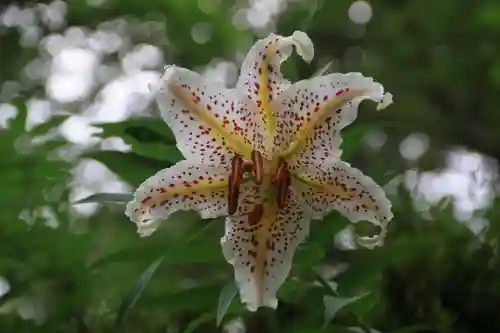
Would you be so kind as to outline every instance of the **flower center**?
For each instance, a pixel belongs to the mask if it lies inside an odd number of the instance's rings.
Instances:
[[[291,182],[291,178],[287,163],[283,158],[279,158],[276,164],[269,161],[265,161],[262,155],[259,151],[254,150],[251,154],[251,161],[244,161],[240,155],[235,155],[231,161],[231,171],[228,182],[228,214],[231,215],[235,214],[237,210],[241,184],[245,173],[251,173],[254,183],[259,186],[263,184],[264,180],[267,180],[265,185],[266,189],[269,185],[274,188],[275,198],[278,209],[283,209],[286,205],[288,197],[288,192]],[[258,213],[262,208],[262,204],[258,204],[252,212],[257,211],[249,215],[263,215]],[[265,168],[270,165],[271,167]]]

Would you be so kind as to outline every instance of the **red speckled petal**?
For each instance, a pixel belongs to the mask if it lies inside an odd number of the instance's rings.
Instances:
[[[359,237],[360,245],[371,247],[382,244],[387,225],[392,218],[391,205],[382,188],[370,178],[357,169],[342,161],[337,161],[326,167],[317,167],[310,165],[308,170],[302,170],[301,174],[296,175],[298,179],[293,180],[292,185],[300,194],[306,207],[310,210],[309,214],[315,218],[320,219],[333,210],[338,211],[353,223],[363,220],[368,221],[381,228],[380,234],[373,237]]]
[[[276,292],[289,275],[295,251],[298,245],[304,241],[309,231],[309,220],[293,194],[289,191],[289,198],[287,206],[283,209],[278,211],[273,203],[265,203],[264,211],[261,219],[252,223],[245,214],[228,217],[226,221],[226,231],[221,243],[225,258],[234,268],[235,279],[238,286],[242,301],[250,311],[255,311],[259,307],[267,307],[276,308],[278,303]],[[251,209],[252,205],[249,205],[247,209]]]
[[[166,219],[173,213],[180,210],[196,210],[202,218],[212,218],[227,215],[227,197],[228,179],[230,171],[226,165],[203,165],[193,164],[188,161],[182,161],[169,168],[162,170],[148,179],[136,190],[133,201],[129,202],[126,209],[126,215],[137,224],[139,233],[143,236],[147,236],[154,232],[158,226],[160,221]]]
[[[312,43],[308,36],[304,32],[296,31],[289,37],[285,37],[272,34],[266,38],[257,41],[255,45],[251,48],[242,66],[240,77],[237,84],[237,89],[243,94],[248,95],[248,97],[257,107],[262,121],[269,133],[273,133],[276,124],[274,112],[271,103],[283,90],[287,88],[290,84],[283,76],[280,70],[281,63],[287,59],[290,55],[295,45],[297,52],[304,60],[309,62],[314,57],[314,51]]]
[[[177,140],[177,147],[188,160],[205,164],[227,162],[235,153],[249,158],[253,147],[245,132],[245,117],[248,117],[247,103],[237,98],[236,90],[229,90],[216,83],[208,83],[198,74],[189,70],[170,65],[166,70],[161,87],[157,94],[157,100],[163,117],[172,130]]]
[[[371,78],[367,78],[359,73],[350,73],[348,74],[332,74],[298,82],[285,91],[275,103],[277,119],[277,130],[273,141],[277,148],[288,158],[288,162],[293,169],[305,167],[309,164],[320,164],[330,159],[338,159],[341,153],[340,148],[341,140],[340,131],[356,119],[359,105],[363,100],[368,99],[379,102],[379,106],[386,107],[389,103],[390,94],[385,94],[382,86]]]

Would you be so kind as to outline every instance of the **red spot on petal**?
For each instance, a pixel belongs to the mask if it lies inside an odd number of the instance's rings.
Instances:
[[[144,204],[153,198],[151,196],[147,196],[140,202],[143,204]]]

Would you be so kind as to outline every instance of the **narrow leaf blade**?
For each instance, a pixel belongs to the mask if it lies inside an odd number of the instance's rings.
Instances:
[[[62,124],[62,123],[68,119],[68,116],[64,115],[58,115],[54,116],[48,121],[41,124],[37,125],[29,130],[30,135],[41,135],[45,134],[50,130],[56,128]]]
[[[127,193],[97,193],[76,201],[74,204],[95,203],[113,202],[114,203],[126,203],[133,200],[133,194]]]
[[[333,63],[334,62],[330,61],[327,63],[313,74],[311,77],[312,78],[321,76],[327,73],[330,69]]]
[[[183,333],[191,333],[193,332],[199,327],[203,324],[211,320],[213,320],[213,313],[209,312],[202,315],[193,321],[189,323],[187,327],[184,331]]]
[[[124,298],[121,304],[117,315],[116,322],[116,328],[118,329],[131,312],[136,303],[143,292],[146,286],[157,269],[163,261],[163,256],[162,256],[149,265],[147,269],[143,272],[134,286],[128,294]]]
[[[368,294],[367,293],[349,298],[343,298],[326,295],[323,298],[323,302],[325,309],[325,315],[324,328],[326,328],[340,310],[346,306],[357,301]]]
[[[234,281],[231,281],[223,288],[219,296],[217,311],[217,326],[220,326],[222,320],[227,312],[232,301],[236,295],[238,290],[236,285]]]

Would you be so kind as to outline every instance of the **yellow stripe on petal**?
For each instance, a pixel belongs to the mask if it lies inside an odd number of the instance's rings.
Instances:
[[[385,235],[385,228],[393,216],[390,203],[381,187],[370,178],[357,169],[342,161],[337,161],[329,165],[310,167],[306,169],[302,169],[300,174],[296,174],[292,186],[299,190],[309,212],[314,218],[321,218],[333,210],[337,211],[348,218],[353,223],[364,220],[373,223],[381,228],[380,235]],[[369,238],[360,238],[366,245],[373,246],[378,245]],[[383,237],[376,236],[377,240],[382,241]]]
[[[285,91],[274,104],[277,117],[277,126],[280,130],[276,132],[273,141],[282,157],[286,157],[290,167],[294,169],[312,162],[321,163],[329,159],[337,159],[340,155],[340,146],[341,142],[340,131],[356,119],[359,105],[363,100],[368,99],[381,103],[385,106],[389,104],[389,95],[385,94],[382,86],[371,78],[364,77],[361,73],[350,73],[348,74],[332,74],[298,82]]]
[[[294,175],[297,180],[304,183],[312,188],[320,190],[330,195],[340,198],[344,199],[348,199],[349,197],[344,187],[339,184],[328,184],[325,179],[321,179],[307,178],[307,176],[300,176]]]
[[[292,47],[295,46],[299,55],[306,61],[310,61],[314,55],[314,49],[311,41],[305,33],[297,31],[291,36],[285,37],[272,34],[267,38],[259,40],[250,50],[242,66],[241,75],[238,81],[237,86],[240,92],[248,95],[249,99],[256,104],[259,110],[264,124],[268,134],[274,134],[276,127],[276,116],[272,101],[276,99],[278,95],[286,89],[290,84],[283,76],[280,69],[281,63],[289,57],[292,51]]]
[[[149,235],[157,228],[159,220],[167,219],[173,213],[179,210],[196,210],[202,218],[212,218],[227,215],[227,204],[228,182],[230,172],[228,167],[209,165],[202,165],[194,164],[188,161],[182,161],[169,168],[162,170],[144,182],[137,190],[134,195],[134,200],[127,204],[126,215],[138,225],[138,230],[141,235]]]
[[[163,117],[176,137],[177,147],[187,159],[205,164],[225,162],[236,154],[248,157],[253,149],[250,141],[245,134],[245,120],[250,111],[247,107],[247,103],[239,98],[234,90],[230,90],[216,83],[208,83],[201,76],[194,72],[174,66],[170,66],[166,70],[161,87],[156,97]]]
[[[304,112],[306,116],[300,116],[295,119],[298,123],[302,122],[297,130],[296,134],[285,151],[281,155],[284,157],[294,154],[304,148],[307,143],[308,139],[312,137],[318,125],[322,125],[326,122],[330,122],[328,118],[335,117],[342,112],[342,107],[355,98],[361,96],[365,93],[360,90],[349,90],[339,96],[336,96],[329,99],[324,98],[323,104],[318,102],[312,105]]]
[[[234,124],[228,118],[223,116],[217,118],[218,114],[213,111],[215,103],[217,103],[216,99],[208,103],[203,106],[201,100],[201,92],[198,92],[193,89],[189,89],[187,85],[184,85],[174,79],[167,82],[167,86],[176,98],[184,104],[190,112],[194,114],[202,123],[208,125],[208,129],[213,130],[218,137],[230,148],[237,153],[244,156],[249,157],[252,150],[252,146],[246,142],[243,137],[236,134],[233,129]],[[228,114],[230,110],[230,101],[226,101]],[[219,103],[225,103],[222,99]]]
[[[259,205],[247,207],[249,211],[236,216],[228,217],[226,221],[226,232],[221,242],[225,259],[234,266],[235,278],[242,300],[250,311],[254,311],[261,307],[267,307],[276,308],[278,303],[276,294],[279,288],[289,275],[295,251],[297,247],[307,236],[309,229],[309,221],[303,213],[303,209],[294,198],[289,197],[287,206],[279,211],[273,202],[265,202],[260,213],[254,209]]]
[[[276,122],[274,111],[271,104],[272,96],[272,80],[270,77],[275,69],[272,64],[269,63],[269,59],[276,53],[276,42],[275,42],[268,45],[258,69],[258,83],[255,84],[255,89],[257,93],[257,105],[262,114],[263,120],[266,125],[267,131],[269,133],[274,133]]]

